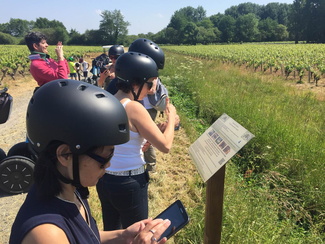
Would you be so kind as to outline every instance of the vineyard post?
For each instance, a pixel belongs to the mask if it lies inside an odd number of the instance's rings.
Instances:
[[[219,244],[221,240],[222,224],[223,207],[224,185],[225,174],[226,164],[224,164],[207,182],[206,195],[205,219],[205,221],[204,244]]]

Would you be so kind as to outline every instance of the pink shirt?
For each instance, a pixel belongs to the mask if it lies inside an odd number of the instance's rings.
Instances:
[[[68,79],[68,74],[70,73],[67,62],[66,60],[56,62],[54,59],[49,58],[45,60],[41,58],[36,58],[38,59],[32,59],[31,61],[30,68],[30,72],[35,80],[36,80],[39,86],[41,86],[50,81],[58,79]]]

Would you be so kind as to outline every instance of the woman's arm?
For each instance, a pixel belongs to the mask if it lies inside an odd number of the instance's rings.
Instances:
[[[111,75],[109,70],[106,69],[106,70],[101,73],[100,74],[100,78],[99,76],[98,83],[97,81],[99,87],[103,87],[104,85],[104,83],[107,77],[109,77]]]
[[[168,153],[172,145],[173,140],[174,136],[174,130],[176,111],[175,107],[167,101],[167,107],[165,113],[167,116],[168,122],[166,123],[166,127],[164,132],[162,132],[151,118],[149,114],[145,108],[140,103],[132,101],[126,108],[127,114],[129,118],[131,125],[131,130],[133,125],[139,133],[155,147],[161,152]]]

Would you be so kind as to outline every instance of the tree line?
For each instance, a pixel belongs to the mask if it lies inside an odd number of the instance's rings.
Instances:
[[[303,41],[317,43],[325,43],[325,0],[294,0],[292,4],[279,3],[275,2],[265,5],[261,5],[249,2],[230,7],[223,14],[219,13],[210,16],[206,16],[206,10],[201,6],[194,8],[190,6],[182,8],[174,12],[168,25],[159,32],[134,35],[128,35],[128,27],[130,23],[124,20],[124,17],[119,10],[110,11],[106,10],[101,13],[102,20],[100,22],[99,29],[93,30],[87,30],[82,34],[74,29],[68,31],[62,22],[40,17],[33,21],[12,18],[9,22],[0,24],[0,44],[24,44],[23,38],[26,33],[32,30],[40,31],[46,34],[48,37],[49,44],[55,44],[59,40],[69,45],[94,45],[121,44],[128,46],[135,38],[148,38],[160,44],[169,44],[178,45],[185,44],[189,45],[218,43],[249,42],[295,41]]]

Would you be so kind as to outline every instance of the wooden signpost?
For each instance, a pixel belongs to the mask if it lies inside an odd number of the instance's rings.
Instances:
[[[189,151],[191,157],[203,180],[207,183],[206,190],[205,224],[204,243],[207,244],[219,244],[221,240],[222,225],[223,207],[224,186],[226,163],[231,158],[250,140],[255,136],[247,130],[226,114],[224,114],[217,120],[190,146]]]

